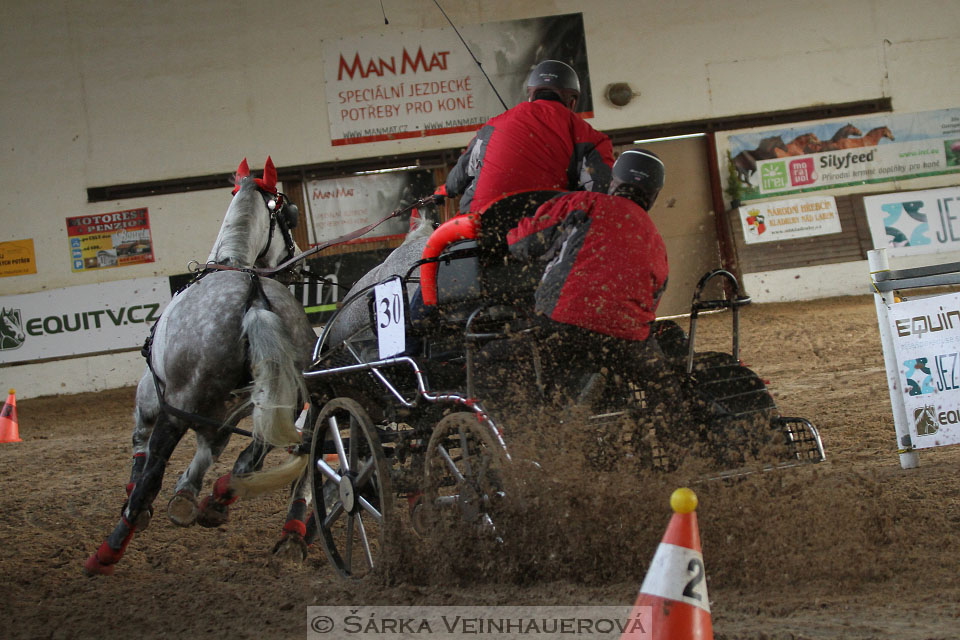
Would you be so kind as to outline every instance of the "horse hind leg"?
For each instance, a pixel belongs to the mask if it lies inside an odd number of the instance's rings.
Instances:
[[[312,492],[309,488],[307,468],[292,485],[286,521],[281,531],[281,537],[272,550],[273,554],[283,559],[297,563],[304,562],[308,554],[308,548],[316,534],[312,514],[309,510]],[[313,426],[319,413],[319,405],[313,397],[305,418],[303,436],[304,443],[303,447],[308,448],[313,436]]]
[[[137,523],[142,513],[149,510],[162,485],[163,475],[169,458],[182,436],[185,429],[173,424],[164,416],[159,417],[151,435],[145,463],[138,480],[131,491],[120,520],[101,546],[84,563],[84,573],[90,576],[99,575],[112,575],[115,565],[123,556],[129,543],[137,529]]]
[[[241,453],[234,465],[232,472],[225,474],[215,481],[211,494],[205,497],[199,506],[199,512],[196,522],[204,527],[213,528],[223,525],[229,520],[229,507],[240,497],[233,485],[233,476],[259,470],[262,466],[264,458],[271,448],[261,440],[255,438]]]
[[[274,547],[272,553],[281,558],[297,563],[303,562],[306,558],[308,553],[308,523],[311,519],[309,510],[311,493],[308,489],[307,472],[306,467],[301,475],[291,486],[291,490],[286,521],[281,531],[281,537]],[[304,443],[312,442],[313,426],[319,413],[317,402],[313,398],[305,417],[303,436]]]
[[[301,477],[291,485],[291,495],[288,504],[287,519],[281,531],[281,538],[272,549],[272,553],[282,559],[297,563],[304,561],[308,553],[307,530],[308,509],[310,500],[306,487],[307,483],[305,477]]]
[[[168,503],[167,511],[169,519],[178,526],[187,527],[194,525],[200,513],[198,497],[202,487],[204,476],[212,465],[217,460],[230,439],[230,431],[224,430],[215,434],[212,442],[198,432],[197,437],[197,450],[193,459],[188,467],[180,477],[176,486],[174,495]]]

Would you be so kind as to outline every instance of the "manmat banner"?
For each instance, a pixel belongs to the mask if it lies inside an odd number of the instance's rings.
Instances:
[[[891,393],[902,393],[914,447],[921,448],[960,443],[960,294],[948,294],[893,304],[889,308],[888,315],[900,376],[899,383]]]
[[[1,297],[0,306],[0,365],[92,353],[125,350],[141,346],[149,334],[152,326],[171,298],[169,281],[167,277],[115,281]]]
[[[831,196],[800,198],[771,201],[740,207],[739,212],[744,236],[745,244],[781,241],[837,233],[842,231],[835,198]]]
[[[747,200],[824,189],[960,172],[960,108],[910,114],[888,114],[733,135],[728,138],[730,150],[738,176],[744,188],[741,200]]]
[[[434,190],[432,172],[428,170],[410,170],[309,181],[306,186],[313,229],[313,242],[319,243],[333,239],[381,220],[392,212],[411,204],[417,200],[431,194]],[[357,243],[399,238],[408,232],[410,213],[385,221],[366,235],[353,241]]]
[[[459,26],[469,52],[452,28],[392,31],[323,41],[325,84],[332,145],[344,145],[436,135],[476,130],[489,119],[505,109],[470,54],[471,50],[509,108],[526,99],[524,84],[533,65],[544,59],[558,59],[571,65],[580,77],[582,95],[577,109],[587,117],[593,116],[582,13]]]

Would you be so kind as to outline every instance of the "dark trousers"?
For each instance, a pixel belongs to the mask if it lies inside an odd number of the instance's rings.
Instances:
[[[671,373],[667,360],[653,335],[643,341],[631,341],[599,333],[571,325],[564,324],[541,318],[540,348],[544,378],[551,383],[554,392],[575,397],[588,382],[591,374],[601,373],[608,377],[619,375],[636,381],[659,379]]]

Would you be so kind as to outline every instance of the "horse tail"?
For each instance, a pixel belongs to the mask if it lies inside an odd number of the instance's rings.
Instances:
[[[250,401],[253,405],[253,434],[269,445],[283,447],[299,444],[301,437],[295,425],[295,411],[307,394],[298,362],[297,351],[289,332],[280,317],[272,311],[258,278],[254,277],[254,291],[250,293],[252,299],[242,321],[242,330],[249,347],[249,358],[253,380]]]
[[[247,499],[289,485],[302,476],[307,464],[308,458],[306,454],[290,455],[285,462],[275,467],[270,469],[248,474],[232,476],[231,488],[240,499]]]

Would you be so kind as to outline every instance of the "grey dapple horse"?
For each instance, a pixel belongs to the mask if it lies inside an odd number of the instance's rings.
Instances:
[[[299,302],[282,283],[253,274],[249,267],[273,267],[291,257],[297,251],[289,232],[295,218],[283,195],[276,191],[276,171],[268,157],[263,179],[250,177],[245,159],[237,173],[237,188],[207,263],[241,270],[209,269],[174,297],[155,326],[147,353],[148,367],[138,385],[133,439],[134,455],[127,500],[116,528],[83,566],[87,575],[111,574],[135,531],[148,524],[151,506],[160,489],[167,460],[186,431],[192,427],[197,432],[198,454],[177,485],[179,500],[171,505],[171,515],[182,524],[190,524],[194,518],[213,526],[224,521],[228,505],[238,498],[286,485],[301,476],[306,464],[306,454],[292,455],[287,462],[267,472],[256,472],[270,446],[291,447],[302,442],[293,420],[308,396],[301,373],[309,361],[316,336]],[[253,413],[253,443],[240,455],[232,471],[215,482],[213,494],[197,507],[194,502],[202,482],[203,474],[224,449],[238,420]],[[284,531],[303,536],[305,504],[303,483],[297,482]]]

